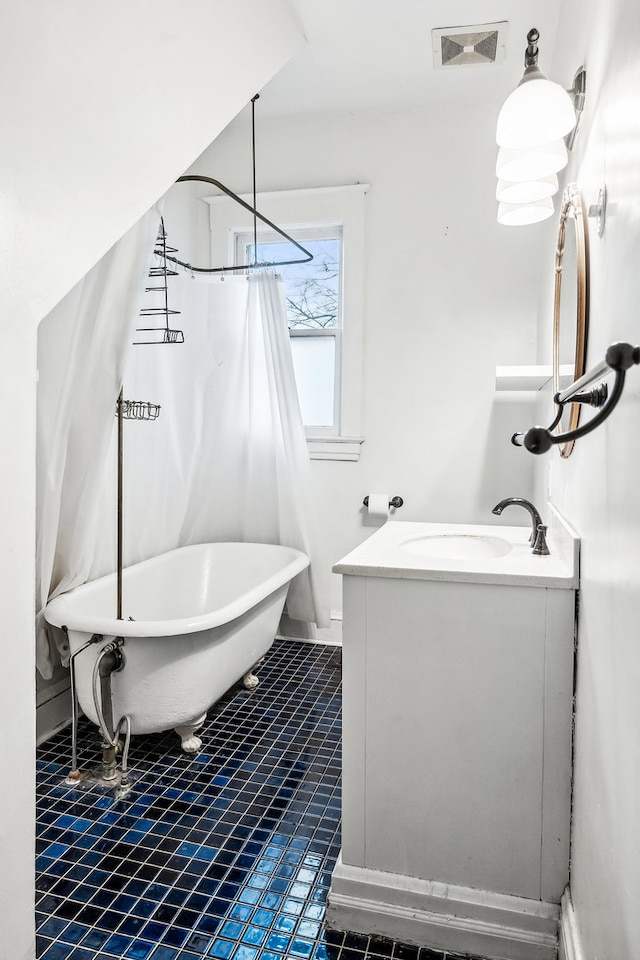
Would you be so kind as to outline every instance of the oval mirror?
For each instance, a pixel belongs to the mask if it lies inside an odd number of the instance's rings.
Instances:
[[[588,317],[588,243],[586,217],[581,197],[576,185],[572,183],[565,188],[562,199],[556,250],[553,325],[553,387],[554,395],[585,373]],[[574,403],[566,405],[556,431],[561,434],[577,428],[580,415],[580,404]],[[567,458],[572,452],[574,441],[570,440],[560,446],[560,457]]]

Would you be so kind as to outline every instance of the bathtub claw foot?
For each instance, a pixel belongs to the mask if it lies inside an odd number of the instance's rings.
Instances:
[[[184,737],[177,729],[176,731],[181,737],[181,746],[184,752],[188,754],[194,754],[199,752],[202,746],[202,740],[194,734]]]
[[[185,725],[174,727],[175,731],[181,739],[181,746],[184,752],[188,754],[195,754],[199,752],[202,746],[202,740],[195,733],[203,724],[206,718],[206,713],[200,717]]]
[[[250,670],[244,675],[242,679],[242,683],[245,689],[251,691],[255,689],[258,685],[260,681],[258,677]]]

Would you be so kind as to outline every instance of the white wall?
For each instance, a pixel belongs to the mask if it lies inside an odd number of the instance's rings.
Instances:
[[[34,0],[28,4],[4,4],[0,16],[2,37],[0,121],[3,143],[0,177],[0,314],[1,331],[0,380],[3,414],[0,420],[1,476],[0,622],[3,790],[0,795],[0,898],[3,920],[0,930],[0,960],[29,960],[34,956],[33,891],[35,695],[34,640],[34,580],[36,323],[165,190],[245,103],[290,57],[302,39],[286,0],[237,0],[193,0],[179,10],[168,0],[100,7],[80,0]]]
[[[582,537],[581,610],[579,636],[571,888],[582,960],[626,960],[640,955],[640,819],[637,812],[640,793],[640,648],[638,624],[640,589],[640,501],[637,496],[640,467],[640,370],[633,368],[628,372],[624,396],[607,423],[577,443],[568,462],[549,454],[538,467],[549,484],[551,497]],[[586,108],[567,179],[576,180],[587,204],[595,203],[600,186],[606,182],[609,197],[605,234],[600,240],[590,220],[591,293],[588,367],[602,360],[607,346],[617,340],[640,343],[640,272],[640,62],[636,44],[640,23],[640,8],[623,0],[564,0],[553,77],[568,85],[576,68],[584,62],[588,70]],[[541,334],[550,339],[550,320]]]
[[[365,438],[359,463],[314,461],[318,513],[329,536],[330,557],[336,561],[374,530],[363,517],[362,500],[370,492],[385,491],[406,499],[396,518],[490,522],[492,505],[507,495],[530,495],[533,467],[522,451],[510,446],[509,436],[532,419],[531,397],[494,393],[495,365],[536,362],[536,267],[545,224],[521,232],[496,225],[494,111],[474,104],[461,108],[384,115],[327,116],[287,122],[260,122],[257,104],[258,191],[366,182],[372,186],[366,197],[366,231],[363,432]],[[219,179],[239,193],[250,189],[249,118],[246,114],[237,119],[191,168]],[[341,609],[340,582],[336,575],[333,586],[332,608]],[[525,524],[527,518],[515,511],[504,521]]]

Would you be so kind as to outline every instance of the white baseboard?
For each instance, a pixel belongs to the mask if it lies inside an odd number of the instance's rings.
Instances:
[[[37,704],[36,715],[36,741],[38,746],[71,723],[72,712],[69,682],[68,678],[49,692],[53,694],[46,699],[42,698],[42,702]]]
[[[561,907],[558,960],[584,960],[584,953],[581,946],[575,914],[572,902],[570,888],[567,886],[561,901]]]
[[[495,960],[553,960],[557,959],[559,905],[396,875],[344,864],[340,856],[333,875],[327,910],[327,925],[335,929],[377,935],[438,950],[481,956]]]
[[[329,628],[318,628],[315,624],[291,619],[285,613],[281,618],[277,636],[291,640],[303,640],[330,645],[342,645],[342,616],[333,610]]]

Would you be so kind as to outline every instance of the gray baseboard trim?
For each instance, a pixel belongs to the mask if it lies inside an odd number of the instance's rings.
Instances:
[[[381,936],[438,950],[472,954],[496,960],[557,960],[559,909],[558,905],[376,871],[344,864],[339,857],[332,879],[327,908],[327,924],[331,928]]]
[[[566,887],[561,902],[561,908],[559,942],[559,960],[584,960],[584,954],[579,937],[577,924],[571,896],[570,888]]]

